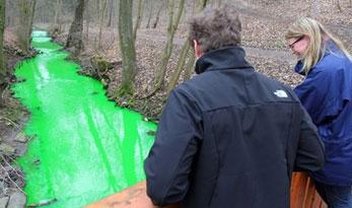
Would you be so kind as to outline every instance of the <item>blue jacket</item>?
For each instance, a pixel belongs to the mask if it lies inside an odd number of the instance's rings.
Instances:
[[[319,133],[325,145],[326,159],[325,165],[323,169],[312,174],[316,181],[332,185],[352,185],[352,61],[342,54],[332,42],[328,42],[326,50],[321,60],[311,69],[303,83],[296,87],[294,91],[298,96],[314,122],[318,128]],[[298,62],[294,71],[301,73],[302,63]]]
[[[177,87],[170,95],[160,120],[155,142],[145,162],[145,169],[147,180],[147,193],[156,205],[164,205],[181,202],[182,207],[197,208],[284,208],[289,207],[290,185],[291,174],[294,169],[315,171],[322,167],[324,160],[323,146],[319,139],[317,130],[295,94],[289,87],[256,72],[245,60],[245,54],[243,49],[239,47],[226,47],[205,54],[197,61],[196,68],[198,75]]]

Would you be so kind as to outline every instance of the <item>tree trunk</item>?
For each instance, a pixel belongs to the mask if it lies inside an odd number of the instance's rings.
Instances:
[[[36,4],[36,0],[32,0],[30,4],[31,13],[30,18],[30,23],[28,28],[27,33],[29,36],[30,38],[31,36],[33,23],[35,11]]]
[[[183,79],[186,80],[190,79],[192,74],[193,74],[194,70],[194,65],[196,60],[195,58],[194,51],[192,50],[190,50],[188,54],[188,61],[186,65],[185,71]],[[208,2],[208,0],[197,0],[196,7],[197,12],[199,12],[203,10],[206,6]]]
[[[4,63],[3,42],[4,38],[5,20],[5,11],[6,1],[4,0],[0,0],[0,106],[4,105],[3,104],[3,95],[2,97],[5,87],[6,89],[5,75],[6,77],[6,67]]]
[[[194,65],[196,60],[194,54],[195,53],[191,50],[190,49],[188,56],[189,58],[185,68],[185,72],[183,78],[185,80],[186,80],[190,79],[192,74],[193,74],[194,70]]]
[[[178,26],[181,16],[183,12],[184,4],[185,0],[180,0],[177,13],[176,12],[176,16],[174,16],[174,0],[169,0],[168,4],[169,18],[168,28],[167,41],[161,60],[160,64],[158,67],[156,75],[154,82],[154,86],[152,92],[147,95],[147,97],[152,96],[155,92],[161,88],[164,82],[164,80],[166,72],[167,65],[171,55],[173,47],[173,41],[174,35]]]
[[[159,18],[162,9],[164,5],[164,1],[163,0],[160,4],[160,6],[157,12],[156,18],[153,24],[153,28],[155,29],[156,28],[159,21],[160,17]]]
[[[99,8],[100,6],[99,13],[99,28],[98,45],[98,46],[100,50],[102,46],[101,41],[102,37],[102,33],[104,18],[107,8],[107,0],[100,0],[99,3]]]
[[[137,34],[137,30],[139,29],[141,22],[143,14],[143,7],[142,7],[144,3],[144,1],[142,0],[138,0],[137,18],[135,24],[133,31],[133,39],[135,42]]]
[[[114,5],[114,1],[116,0],[111,0],[110,2],[109,9],[109,13],[107,27],[111,27],[112,25],[112,20]]]
[[[149,10],[149,14],[147,23],[146,28],[150,28],[150,23],[153,12],[153,7],[154,3],[153,5],[153,0],[147,0],[149,7],[148,6]]]
[[[73,50],[73,55],[75,56],[79,55],[81,51],[83,48],[82,34],[83,28],[83,15],[85,3],[85,0],[80,0],[77,2],[79,2],[76,8],[75,13],[74,21],[73,21],[69,30],[69,32],[67,40],[65,47]]]
[[[168,86],[167,92],[170,93],[171,91],[176,85],[178,81],[182,71],[184,70],[184,66],[188,55],[188,61],[185,74],[184,77],[185,80],[189,79],[193,71],[193,67],[195,59],[194,56],[193,52],[190,52],[190,47],[189,42],[190,41],[186,40],[183,45],[179,59],[177,63],[177,66],[175,70],[171,76],[171,79]],[[205,7],[207,3],[207,0],[198,0],[196,3],[195,8],[196,6],[196,12],[198,12],[202,11]]]
[[[167,90],[168,95],[176,85],[179,79],[180,75],[184,68],[185,62],[187,55],[188,52],[190,48],[190,45],[188,41],[185,41],[180,54],[175,71],[173,72],[171,78],[170,76],[170,81]]]
[[[59,16],[61,16],[62,2],[62,0],[57,0],[56,3],[55,15],[54,20],[54,27],[57,31],[58,29],[58,32],[61,32],[61,25],[59,23]]]
[[[87,18],[86,21],[86,33],[85,37],[87,41],[89,38],[89,31],[90,25],[89,27],[90,23],[90,18]]]
[[[36,2],[35,0],[19,0],[19,6],[20,10],[19,15],[19,24],[17,28],[17,35],[20,49],[25,53],[28,53],[29,51],[31,35],[32,30],[32,26],[35,8]]]
[[[136,73],[136,59],[135,48],[132,34],[133,32],[132,10],[133,0],[120,0],[119,9],[119,21],[118,28],[119,36],[120,50],[122,57],[122,82],[119,87],[117,94],[119,96],[132,95],[134,90],[133,89],[133,84]]]

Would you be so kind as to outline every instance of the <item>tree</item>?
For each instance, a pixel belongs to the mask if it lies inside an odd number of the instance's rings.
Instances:
[[[162,9],[164,6],[164,1],[161,1],[160,4],[159,8],[157,12],[157,14],[155,20],[153,24],[153,28],[155,29],[156,28],[160,18],[160,14],[162,10]]]
[[[5,7],[6,3],[5,0],[0,0],[0,107],[3,103],[2,98],[3,92],[6,86],[5,80],[6,72],[6,68],[4,62],[3,45],[3,41],[5,25]]]
[[[79,0],[75,12],[74,20],[71,25],[66,43],[65,48],[69,48],[73,50],[73,55],[75,56],[79,55],[81,51],[83,48],[82,34],[83,30],[83,15],[85,3],[85,0]]]
[[[99,50],[102,46],[101,40],[102,38],[102,31],[104,24],[103,25],[105,14],[106,14],[107,6],[107,0],[99,0],[99,27],[98,44],[98,45]]]
[[[148,21],[147,22],[146,28],[150,28],[150,23],[153,12],[153,4],[154,6],[153,2],[155,1],[151,0],[147,0],[147,5],[149,9]]]
[[[180,75],[184,68],[185,63],[188,51],[189,51],[190,47],[190,45],[188,41],[186,40],[182,47],[181,51],[177,64],[176,68],[172,74],[170,78],[170,81],[167,90],[168,93],[172,92],[171,91],[176,85],[179,79]]]
[[[93,11],[96,11],[97,5],[94,5],[94,9],[92,6],[87,6],[89,5],[88,3],[89,1],[87,0],[85,8],[85,11],[83,15],[84,23],[86,28],[85,32],[84,39],[88,40],[89,38],[89,34],[90,24],[93,19],[95,19],[93,13]]]
[[[59,23],[59,17],[61,14],[62,4],[62,0],[57,0],[56,2],[56,6],[54,20],[54,29],[58,31],[59,32],[61,32],[61,23]]]
[[[3,48],[4,44],[3,43],[4,39],[5,21],[5,10],[6,4],[5,0],[0,0],[0,74],[5,75],[6,70],[4,62],[4,57]]]
[[[132,32],[133,34],[132,10],[133,0],[120,0],[119,9],[119,19],[118,28],[119,36],[120,50],[122,57],[122,81],[117,92],[117,96],[132,95],[134,91],[133,86],[134,79],[136,74],[136,60],[135,47]]]
[[[184,74],[184,78],[185,80],[189,79],[192,73],[195,59],[194,55],[190,50],[190,44],[188,40],[186,40],[183,45],[177,64],[175,71],[172,74],[167,88],[167,92],[170,93],[171,91],[176,85],[183,70],[184,70],[184,66],[186,65],[186,69],[185,73]],[[198,0],[195,5],[196,9],[196,13],[202,11],[205,7],[207,3],[207,0]],[[188,57],[188,63],[186,64],[187,57]]]
[[[114,1],[116,0],[110,0],[109,9],[109,13],[108,18],[107,27],[111,27],[112,25],[112,19],[114,8]]]
[[[13,9],[18,6],[15,4],[19,3],[15,1],[6,1],[6,5],[5,7],[7,11],[6,14],[6,20],[5,27],[14,26],[18,23],[14,20],[17,18],[14,18],[20,16],[18,15],[19,11],[17,9]],[[9,14],[10,13],[12,14]]]
[[[136,40],[137,32],[138,28],[139,29],[141,22],[143,14],[143,10],[142,5],[143,7],[144,1],[142,0],[138,0],[137,15],[137,17],[133,31],[133,37],[134,41]]]
[[[187,80],[190,79],[192,74],[193,74],[194,70],[194,65],[196,60],[195,57],[194,52],[190,50],[188,56],[189,58],[186,65],[184,74],[183,79],[183,80]]]
[[[179,3],[178,10],[176,14],[174,14],[174,6],[175,0],[170,0],[168,1],[168,5],[169,21],[167,31],[168,31],[167,36],[167,41],[166,45],[162,54],[161,61],[158,67],[156,75],[154,80],[154,84],[152,92],[145,97],[149,97],[155,94],[155,92],[159,90],[162,86],[163,85],[166,72],[166,68],[172,52],[173,46],[173,41],[174,35],[178,26],[181,16],[183,12],[184,4],[185,0],[180,0]]]
[[[31,37],[33,20],[35,10],[36,2],[35,0],[19,0],[18,4],[20,12],[19,13],[19,24],[17,28],[17,32],[18,42],[20,48],[24,53],[28,53],[29,51]]]

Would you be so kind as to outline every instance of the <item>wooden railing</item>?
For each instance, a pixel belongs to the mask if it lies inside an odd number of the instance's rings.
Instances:
[[[87,208],[154,208],[154,206],[146,195],[145,182],[141,182],[136,185],[116,194],[110,196],[102,200],[87,206]],[[291,208],[325,208],[327,207],[321,199],[318,194],[315,190],[314,185],[308,175],[304,173],[294,173],[291,185]],[[178,208],[178,205],[170,206],[164,208]]]
[[[294,173],[293,176],[291,184],[291,208],[327,208],[326,204],[324,203],[315,189],[314,184],[308,174],[304,173]]]

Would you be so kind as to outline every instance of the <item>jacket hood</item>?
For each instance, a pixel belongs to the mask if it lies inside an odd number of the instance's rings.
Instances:
[[[234,69],[247,68],[252,66],[245,60],[245,52],[243,48],[238,46],[227,46],[229,47],[225,47],[215,50],[206,53],[197,60],[195,68],[195,72],[198,74],[202,73],[206,71],[214,70],[227,69]]]

